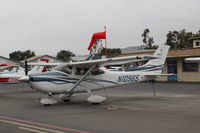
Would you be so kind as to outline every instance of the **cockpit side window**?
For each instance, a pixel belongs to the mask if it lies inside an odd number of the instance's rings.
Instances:
[[[89,68],[76,68],[75,71],[75,75],[84,75],[88,72]],[[91,72],[90,74],[93,75],[98,75],[106,73],[104,71],[99,69],[100,68],[94,68]]]
[[[76,68],[75,73],[77,75],[85,75],[89,69],[90,68]]]

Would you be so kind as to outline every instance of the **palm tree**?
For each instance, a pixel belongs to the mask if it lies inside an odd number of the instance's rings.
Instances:
[[[152,44],[154,43],[153,37],[150,37],[148,40],[148,47],[151,48],[152,48]]]
[[[149,39],[149,33],[150,31],[147,27],[143,32],[142,36],[143,38],[143,43],[146,44],[147,44],[147,40]]]

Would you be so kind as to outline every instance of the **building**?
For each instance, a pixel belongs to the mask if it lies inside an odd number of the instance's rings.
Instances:
[[[195,38],[191,38],[189,39],[193,41],[193,48],[200,48],[200,37],[193,37]]]
[[[30,63],[36,63],[42,61],[47,61],[49,63],[63,63],[67,61],[62,60],[52,56],[48,55],[40,55],[38,56],[34,56],[27,59],[27,62]],[[52,70],[53,66],[48,66],[47,68],[49,71]],[[19,62],[23,64],[24,64],[24,60],[23,60],[21,61]],[[34,66],[29,66],[29,69],[32,69],[33,67]]]
[[[136,52],[144,49],[148,47],[148,45],[143,45],[139,46],[134,46],[123,48],[121,49],[121,53],[124,54]]]
[[[183,60],[186,58],[196,57],[200,57],[200,47],[198,48],[186,49],[174,50],[170,50],[168,53],[166,61],[164,65],[163,72],[165,74],[173,73],[177,75],[169,76],[162,76],[156,79],[158,81],[169,81],[188,82],[200,82],[200,63],[187,63]],[[120,56],[126,56],[142,54],[147,54],[151,55],[155,52],[149,51],[137,51],[139,52],[135,52],[127,54],[123,54]]]
[[[42,59],[46,59],[50,61],[48,62],[55,63],[62,63],[67,61],[62,60],[52,56],[48,55],[40,55],[38,56],[34,56],[30,58],[27,59],[27,62],[30,63],[34,63],[38,62]],[[19,61],[22,63],[24,63],[24,59],[23,61]]]
[[[16,61],[10,59],[2,56],[0,56],[0,64],[12,64],[19,65],[20,63]]]
[[[74,62],[82,61],[86,60],[91,56],[89,55],[84,55],[82,56],[78,56],[70,57],[70,59]]]

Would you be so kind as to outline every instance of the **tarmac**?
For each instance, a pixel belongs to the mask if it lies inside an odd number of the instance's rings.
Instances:
[[[75,133],[200,133],[200,83],[175,83],[154,83],[155,91],[155,97],[153,91],[153,85],[150,83],[137,83],[99,91],[94,93],[105,97],[108,99],[99,105],[92,105],[86,101],[88,94],[76,94],[75,98],[66,103],[60,102],[51,106],[44,106],[39,102],[40,98],[45,97],[44,95],[33,90],[26,84],[21,90],[19,85],[0,85],[0,132],[3,133]],[[58,99],[58,95],[54,98]]]

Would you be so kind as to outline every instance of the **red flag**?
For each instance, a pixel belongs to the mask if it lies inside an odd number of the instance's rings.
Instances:
[[[106,32],[97,32],[99,33],[94,33],[91,39],[91,41],[88,47],[88,50],[90,50],[92,46],[93,46],[96,41],[96,39],[106,39]]]

